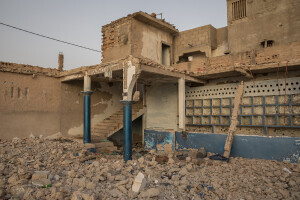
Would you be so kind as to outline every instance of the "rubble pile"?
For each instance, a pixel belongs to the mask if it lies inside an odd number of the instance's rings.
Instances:
[[[300,165],[295,163],[287,163],[253,159],[231,158],[229,162],[225,162],[209,159],[203,149],[189,152],[157,152],[153,150],[146,152],[135,149],[132,161],[124,162],[122,155],[93,153],[84,148],[82,144],[67,139],[49,140],[39,138],[21,139],[16,138],[8,141],[0,141],[0,199],[69,199],[74,200],[115,199],[238,199],[300,199]]]

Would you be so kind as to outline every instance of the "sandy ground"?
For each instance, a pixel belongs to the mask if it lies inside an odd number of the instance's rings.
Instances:
[[[195,153],[183,152],[147,152],[135,149],[132,161],[124,163],[122,155],[110,155],[106,153],[93,153],[84,149],[83,145],[68,139],[54,140],[46,140],[37,138],[25,139],[16,139],[0,141],[0,198],[5,199],[69,199],[76,200],[83,199],[87,200],[100,199],[230,199],[300,199],[300,164],[253,159],[233,158],[228,162],[212,160],[208,158],[196,158]],[[144,176],[145,187],[140,188],[140,192],[133,192],[132,187],[139,172]]]

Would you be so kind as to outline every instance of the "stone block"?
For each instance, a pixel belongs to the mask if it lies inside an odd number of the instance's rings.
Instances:
[[[140,171],[137,176],[135,178],[134,182],[132,186],[132,191],[137,192],[135,193],[139,193],[146,185],[146,180],[144,176]]]

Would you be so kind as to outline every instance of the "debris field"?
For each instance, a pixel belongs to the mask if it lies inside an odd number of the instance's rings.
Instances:
[[[267,160],[236,158],[230,158],[229,162],[210,159],[211,153],[207,153],[204,149],[189,151],[159,152],[154,150],[148,151],[138,148],[133,149],[133,159],[125,163],[120,153],[106,153],[102,152],[94,153],[84,147],[84,145],[71,139],[51,140],[33,137],[26,139],[15,138],[11,140],[0,140],[0,197],[4,199],[69,199],[73,200],[114,199],[242,199],[250,200],[255,199],[300,199],[300,163],[289,163]]]

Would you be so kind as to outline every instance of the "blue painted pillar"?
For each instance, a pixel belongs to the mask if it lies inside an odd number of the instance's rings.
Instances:
[[[132,160],[132,105],[133,101],[121,101],[122,104],[123,102],[123,129],[124,141],[123,145],[124,157],[124,161]]]
[[[90,132],[91,126],[91,120],[90,114],[91,116],[90,100],[91,94],[94,92],[90,91],[84,91],[80,93],[83,93],[84,95],[84,131],[83,140],[84,144],[87,143],[91,143],[91,130]]]

